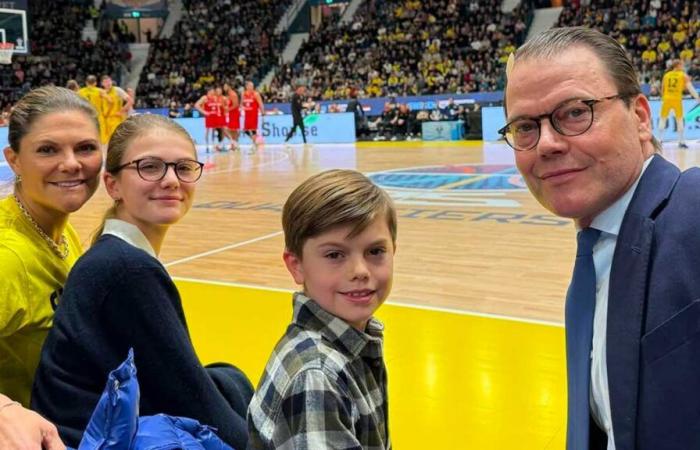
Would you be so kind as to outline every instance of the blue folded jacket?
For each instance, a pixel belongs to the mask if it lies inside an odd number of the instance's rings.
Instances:
[[[194,419],[161,415],[139,417],[139,403],[140,393],[132,349],[130,349],[127,359],[116,369],[110,372],[105,389],[93,413],[77,450],[234,450],[215,435],[214,428],[201,424]]]

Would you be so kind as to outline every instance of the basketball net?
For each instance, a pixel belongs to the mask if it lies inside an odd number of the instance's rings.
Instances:
[[[0,43],[0,64],[11,64],[12,56],[14,49],[15,45],[12,43],[6,42],[8,43]]]

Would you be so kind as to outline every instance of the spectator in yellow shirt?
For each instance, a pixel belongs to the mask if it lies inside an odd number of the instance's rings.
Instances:
[[[68,221],[70,213],[77,211],[91,198],[97,188],[102,164],[102,154],[97,113],[89,102],[66,88],[47,86],[29,92],[15,105],[9,120],[9,145],[3,153],[16,178],[13,193],[0,201],[0,263],[3,273],[0,285],[0,392],[25,406],[29,405],[30,393],[42,346],[52,322],[69,271],[82,252],[80,238]]]
[[[14,192],[0,201],[0,265],[3,275],[0,285],[0,404],[0,445],[3,449],[40,448],[51,450],[65,450],[55,426],[26,408],[42,345],[50,327],[69,271],[82,252],[79,236],[68,222],[68,216],[84,205],[97,189],[102,162],[99,124],[96,111],[89,102],[69,89],[50,86],[31,91],[16,104],[10,117],[10,146],[4,149],[5,157],[16,177]]]
[[[694,53],[692,49],[688,46],[686,46],[680,53],[679,55],[681,60],[685,62],[689,62],[693,59],[694,55]]]
[[[643,33],[639,33],[637,37],[637,44],[640,48],[645,47],[649,44],[649,37],[647,34]]]
[[[665,39],[659,43],[657,47],[658,53],[663,54],[667,54],[670,50],[671,49],[671,45],[669,41]]]
[[[687,38],[687,35],[685,31],[681,29],[679,29],[679,30],[673,33],[673,40],[676,45],[676,46],[680,46],[684,44]]]
[[[647,63],[652,64],[656,62],[657,56],[657,54],[655,50],[651,48],[647,48],[642,54],[642,58],[643,62]]]

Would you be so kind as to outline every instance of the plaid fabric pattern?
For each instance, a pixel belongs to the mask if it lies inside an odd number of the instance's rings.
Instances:
[[[335,449],[382,450],[391,448],[388,429],[387,377],[383,357],[383,325],[374,318],[370,319],[365,333],[361,333],[345,322],[322,309],[317,303],[300,293],[296,293],[293,300],[294,310],[293,321],[273,351],[248,410],[249,449],[299,449],[306,450]]]

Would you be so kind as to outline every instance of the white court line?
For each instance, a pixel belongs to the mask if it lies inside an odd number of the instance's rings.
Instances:
[[[203,257],[219,253],[228,250],[240,247],[263,240],[280,235],[284,232],[282,231],[278,231],[264,236],[245,241],[232,244],[205,252],[197,254],[181,259],[169,262],[164,264],[165,267],[169,267],[186,262],[187,262]]]
[[[235,168],[222,169],[206,172],[208,171],[203,172],[206,174],[215,174],[227,172],[233,172],[241,170],[244,168],[252,168],[263,167],[275,164],[282,161],[289,160],[290,156],[284,150],[280,151],[278,149],[270,148],[269,156],[273,157],[279,155],[281,158],[250,165],[243,167],[242,165]],[[234,155],[236,151],[229,151],[218,154],[222,156],[227,155],[230,157]],[[214,156],[218,153],[207,153],[201,152],[203,156],[209,157],[210,156]],[[244,156],[241,152],[244,150],[239,149],[239,156],[243,157]],[[240,159],[241,163],[248,161],[247,157],[246,159]],[[198,145],[198,155],[200,154]],[[272,151],[277,150],[279,151]]]
[[[562,328],[564,323],[502,315],[443,307],[439,307],[423,305],[419,305],[407,302],[397,301],[388,301],[384,304],[406,308],[423,310],[447,313],[457,315],[463,315],[516,322],[534,324]],[[219,281],[182,277],[173,277],[173,279],[188,282],[224,286],[248,288],[274,292],[293,293],[293,290],[250,284],[231,282]]]
[[[219,281],[207,280],[195,278],[185,277],[173,277],[174,280],[177,280],[195,283],[204,284],[208,284],[220,286],[235,287],[255,289],[292,294],[296,290],[289,289],[277,288],[265,286],[250,284],[233,282]]]

